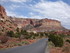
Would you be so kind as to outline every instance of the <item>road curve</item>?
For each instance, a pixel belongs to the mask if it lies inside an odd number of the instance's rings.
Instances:
[[[0,53],[45,53],[46,45],[47,47],[48,39],[46,38],[44,39],[42,39],[38,41],[37,42],[30,45],[24,46],[22,46],[18,47],[5,50],[0,50]],[[46,53],[48,53],[47,51]]]

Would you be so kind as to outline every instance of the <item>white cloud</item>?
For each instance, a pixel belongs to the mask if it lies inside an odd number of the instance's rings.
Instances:
[[[53,2],[48,1],[42,2],[42,1],[34,5],[31,5],[31,7],[33,11],[38,13],[42,15],[39,15],[39,17],[42,16],[44,16],[41,18],[45,17],[43,18],[48,18],[53,19],[60,20],[64,26],[70,26],[69,22],[70,24],[70,6],[67,4],[61,1]],[[34,15],[37,16],[38,16],[38,15]]]
[[[19,15],[14,12],[8,11],[6,11],[8,16],[10,16],[20,18],[29,18],[23,15]]]
[[[12,10],[13,10],[17,8],[20,8],[22,6],[12,4],[12,5],[8,7]]]
[[[16,16],[16,14],[15,13],[10,11],[6,11],[8,16]]]
[[[27,2],[29,0],[9,0],[12,2],[21,2],[19,3],[23,2]]]
[[[0,3],[10,2],[19,3],[30,2],[33,0],[0,0]]]
[[[36,13],[31,12],[29,13],[30,17],[30,18],[37,19],[35,18],[40,19],[43,17],[35,14]]]

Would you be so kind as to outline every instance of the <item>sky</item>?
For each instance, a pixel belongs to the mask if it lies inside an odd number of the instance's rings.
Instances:
[[[70,0],[0,0],[0,4],[5,7],[8,17],[9,16],[23,18],[29,18],[38,19],[42,19],[46,18],[51,19],[59,20],[64,27],[70,29]]]

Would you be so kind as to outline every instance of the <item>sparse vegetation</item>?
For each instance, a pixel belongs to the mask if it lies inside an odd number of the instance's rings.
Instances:
[[[17,39],[18,42],[12,43],[10,44],[13,44],[7,47],[11,47],[18,46],[27,45],[31,43],[28,41],[26,41],[24,39],[29,40],[39,39],[44,37],[44,38],[48,37],[49,38],[49,42],[51,43],[48,43],[52,45],[50,46],[57,47],[62,47],[64,44],[64,39],[62,39],[66,37],[66,36],[61,34],[57,34],[53,32],[46,32],[48,33],[44,32],[37,32],[39,33],[27,32],[28,31],[21,29],[23,30],[20,30],[17,28],[16,32],[10,31],[7,32],[7,36],[11,37],[9,38],[13,38]],[[66,42],[69,42],[69,40],[66,40]],[[7,41],[4,42],[3,40],[2,42],[6,43]],[[21,41],[23,40],[25,41]],[[3,39],[4,41],[4,38]]]
[[[20,38],[21,34],[20,32],[16,32],[14,36],[16,38]]]
[[[29,44],[29,42],[27,41],[22,41],[22,44]]]

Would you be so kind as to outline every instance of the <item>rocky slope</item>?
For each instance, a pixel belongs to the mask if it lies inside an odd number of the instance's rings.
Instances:
[[[4,7],[0,5],[0,34],[11,30],[14,31],[16,29],[16,25],[11,21],[7,15]]]
[[[17,28],[17,27],[25,30],[32,31],[42,32],[47,31],[60,30],[66,30],[61,24],[61,22],[56,20],[49,19],[45,18],[47,19],[32,19],[18,18],[10,17],[6,15],[5,8],[4,7],[0,5],[0,29],[4,30],[4,31],[8,29],[11,30],[9,29],[13,30]],[[5,28],[5,30],[3,29],[1,28]]]

